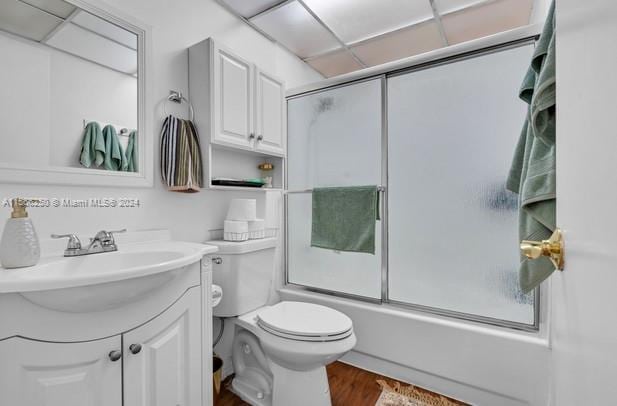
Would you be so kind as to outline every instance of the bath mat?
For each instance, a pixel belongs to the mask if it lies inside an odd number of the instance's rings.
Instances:
[[[391,387],[386,381],[380,380],[376,381],[382,388],[382,393],[374,406],[458,406],[462,404],[447,398],[441,395],[420,389],[412,385],[406,386],[402,386],[399,382],[395,382]]]

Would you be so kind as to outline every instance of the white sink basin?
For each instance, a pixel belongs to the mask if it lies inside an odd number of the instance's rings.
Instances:
[[[0,293],[19,293],[31,302],[50,309],[71,312],[86,312],[108,310],[139,299],[149,292],[161,286],[177,276],[184,266],[198,262],[204,255],[218,251],[216,247],[201,244],[172,241],[158,241],[154,242],[126,244],[120,247],[119,251],[67,258],[60,256],[44,257],[38,265],[32,267],[7,270],[0,268]]]

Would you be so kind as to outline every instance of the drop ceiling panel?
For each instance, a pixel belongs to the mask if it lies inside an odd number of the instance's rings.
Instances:
[[[344,49],[318,57],[306,61],[306,62],[326,77],[330,77],[362,69],[362,66],[355,60],[350,52]]]
[[[63,20],[16,0],[0,0],[0,29],[24,37],[37,41],[41,40],[50,32],[60,24]]]
[[[462,10],[442,17],[442,21],[447,38],[450,44],[455,44],[498,33],[526,25],[529,23],[533,0],[499,0],[482,5]]]
[[[337,40],[316,20],[312,16],[303,6],[296,1],[292,1],[269,12],[260,15],[250,20],[253,23],[260,29],[300,57],[305,58],[336,49],[340,46]]]
[[[252,17],[282,2],[282,0],[221,0],[234,10],[240,15],[246,18]]]
[[[437,23],[433,20],[431,21],[393,32],[377,38],[366,41],[351,47],[351,50],[364,62],[369,66],[373,66],[412,56],[440,48],[444,46]]]
[[[137,70],[137,52],[84,29],[70,23],[63,26],[46,44],[97,63],[128,74],[135,74]]]
[[[433,15],[429,0],[313,0],[304,0],[306,5],[311,8],[320,19],[326,23],[343,42],[350,43],[359,41],[432,18]]]
[[[436,9],[440,14],[444,14],[449,13],[463,9],[469,7],[477,5],[484,2],[490,1],[492,0],[435,0]]]
[[[66,18],[77,8],[63,0],[21,0],[24,2],[40,8],[47,11],[52,14],[59,17]]]
[[[133,33],[107,21],[85,11],[81,11],[76,14],[71,21],[81,27],[92,31],[112,40],[116,41],[132,49],[137,50],[137,35]]]

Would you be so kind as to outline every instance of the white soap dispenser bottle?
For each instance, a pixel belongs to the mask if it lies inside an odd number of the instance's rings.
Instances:
[[[38,237],[33,224],[27,213],[26,208],[27,203],[35,200],[31,199],[16,198],[12,200],[12,206],[13,210],[10,217],[5,224],[0,242],[0,264],[6,269],[32,266],[37,264],[40,258],[40,246]]]

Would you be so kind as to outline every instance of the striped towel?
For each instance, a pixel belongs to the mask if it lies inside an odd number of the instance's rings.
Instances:
[[[192,122],[188,120],[179,119],[171,115],[164,120],[161,135],[161,143],[160,147],[161,157],[161,173],[162,179],[170,191],[187,192],[198,192],[203,185],[203,173],[201,152],[198,134]]]

